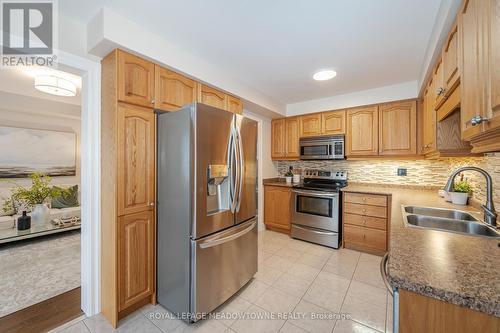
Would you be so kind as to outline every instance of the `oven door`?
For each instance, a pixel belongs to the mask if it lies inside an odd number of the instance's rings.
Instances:
[[[292,223],[309,227],[322,229],[335,232],[339,232],[339,193],[333,193],[296,189],[298,190],[293,190],[295,199],[295,205],[292,218]]]

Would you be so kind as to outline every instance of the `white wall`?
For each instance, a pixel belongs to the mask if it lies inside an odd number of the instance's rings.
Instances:
[[[287,116],[291,116],[309,113],[346,108],[351,107],[380,103],[406,99],[415,98],[418,96],[417,81],[411,81],[403,83],[346,94],[319,99],[295,103],[287,105]]]
[[[265,228],[263,217],[264,217],[264,196],[263,198],[264,189],[262,183],[263,179],[277,176],[277,170],[271,159],[271,120],[264,116],[252,113],[247,110],[244,110],[244,115],[258,122],[258,141],[257,145],[258,165],[258,230],[264,230]]]
[[[18,106],[8,103],[8,98],[2,98],[3,103],[0,107],[0,125],[8,126],[55,130],[72,131],[76,133],[77,137],[77,145],[76,176],[69,177],[65,176],[57,177],[52,177],[52,183],[62,185],[80,184],[80,128],[81,124],[79,114],[75,116],[75,108],[79,109],[79,106],[43,100],[26,96],[14,95],[18,103]],[[31,184],[29,179],[16,178],[0,180],[0,190],[12,187],[12,181],[20,185],[26,186]],[[37,101],[36,106],[28,107],[33,100]],[[54,103],[58,104],[58,108],[53,108]],[[7,96],[1,92],[2,97]],[[1,146],[0,148],[0,159],[1,157]]]

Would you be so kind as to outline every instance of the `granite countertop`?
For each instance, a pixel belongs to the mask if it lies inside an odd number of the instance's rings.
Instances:
[[[264,179],[263,181],[263,185],[273,186],[277,186],[288,187],[292,188],[301,184],[302,183],[286,183],[286,179],[285,178],[281,178],[275,177],[277,178],[272,178]]]
[[[402,205],[411,205],[448,208],[467,211],[482,221],[482,212],[471,206],[459,206],[448,203],[437,194],[437,190],[431,190],[424,188],[414,188],[410,186],[405,188],[373,184],[371,185],[352,184],[341,190],[345,192],[356,192],[392,195],[388,272],[388,278],[391,286],[407,290],[500,317],[500,240],[491,238],[470,236],[447,232],[406,226],[403,220]]]

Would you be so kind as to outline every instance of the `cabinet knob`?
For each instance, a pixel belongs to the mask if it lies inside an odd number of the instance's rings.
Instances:
[[[363,238],[365,241],[366,238],[366,234],[363,234]]]
[[[363,196],[362,201],[366,201],[366,198],[364,197]]]
[[[436,92],[437,92],[438,97],[439,96],[442,95],[445,91],[446,90],[442,87],[439,87]]]
[[[363,225],[366,225],[366,220],[363,220]]]
[[[155,99],[152,99],[151,102],[151,104],[155,104]]]
[[[362,213],[366,213],[366,209],[361,210],[364,212]]]
[[[481,124],[483,122],[487,122],[491,119],[487,118],[485,118],[479,115],[472,117],[470,121],[472,126],[475,126]]]
[[[149,206],[154,207],[154,202],[151,202],[149,205]]]

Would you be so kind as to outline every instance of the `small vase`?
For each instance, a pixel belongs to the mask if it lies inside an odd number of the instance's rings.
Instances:
[[[35,205],[34,205],[31,213],[32,223],[36,225],[43,225],[47,222],[49,215],[50,211],[47,205],[45,204],[37,204]]]
[[[467,202],[469,193],[454,192],[450,192],[451,200],[453,204],[462,205],[467,205]]]
[[[286,176],[288,177],[285,177],[286,181],[287,184],[291,184],[292,182],[292,178],[294,177],[289,176],[291,177]]]
[[[300,174],[294,174],[293,179],[293,183],[298,184],[296,183],[300,183],[300,178],[301,178]]]

